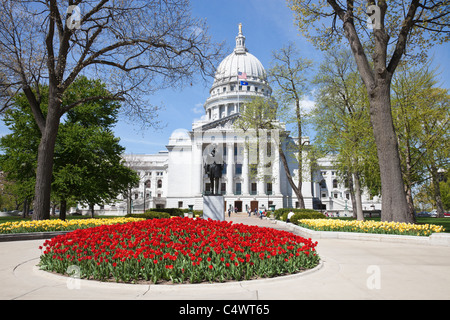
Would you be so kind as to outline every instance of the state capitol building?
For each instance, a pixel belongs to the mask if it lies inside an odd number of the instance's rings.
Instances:
[[[263,130],[258,136],[259,141],[255,142],[255,132],[236,129],[233,124],[250,99],[256,97],[270,97],[272,93],[265,69],[259,60],[248,51],[240,24],[235,49],[218,65],[209,96],[204,103],[205,115],[202,119],[193,123],[191,130],[178,130],[172,133],[166,146],[167,150],[155,154],[133,155],[125,155],[126,164],[139,173],[140,183],[132,189],[129,199],[119,198],[115,204],[94,207],[97,214],[112,214],[123,215],[127,213],[127,203],[133,212],[141,212],[149,208],[190,208],[196,210],[203,210],[203,195],[212,193],[209,179],[204,169],[205,156],[214,148],[223,161],[224,166],[219,184],[219,193],[223,195],[226,209],[237,208],[238,212],[274,208],[295,208],[299,206],[296,196],[288,182],[284,167],[280,160],[278,149],[281,145],[284,149],[288,143],[302,143],[309,146],[309,137],[291,137],[283,122],[275,121],[276,130]],[[349,191],[333,166],[331,158],[318,159],[314,171],[308,166],[307,155],[303,154],[303,172],[298,172],[298,165],[293,155],[285,151],[291,176],[296,180],[301,173],[303,178],[302,191],[306,208],[326,211],[330,214],[352,215],[352,203]],[[377,197],[369,200],[368,193],[363,191],[362,195],[363,210],[368,211],[381,209],[381,200]],[[280,136],[284,137],[281,144],[277,143]],[[260,148],[251,148],[255,144],[259,144]],[[260,152],[260,157],[256,157],[255,152]]]

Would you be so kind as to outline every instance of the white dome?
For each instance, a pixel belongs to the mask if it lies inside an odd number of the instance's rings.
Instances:
[[[240,113],[240,109],[248,101],[254,97],[270,97],[272,90],[267,80],[267,74],[261,62],[253,55],[249,53],[245,45],[245,37],[242,32],[242,26],[240,23],[239,28],[239,32],[236,38],[236,46],[232,53],[227,56],[219,65],[216,71],[215,78],[210,90],[210,95],[204,105],[206,116],[205,122],[213,122],[220,119]]]
[[[215,77],[215,82],[220,81],[234,80],[235,82],[238,72],[238,71],[246,74],[248,80],[254,80],[267,81],[267,76],[264,68],[261,62],[253,55],[248,52],[238,53],[234,52],[227,56],[219,65],[216,72]]]
[[[181,128],[182,129],[177,129],[173,131],[169,139],[169,144],[178,144],[183,143],[190,142],[190,138],[189,131]]]

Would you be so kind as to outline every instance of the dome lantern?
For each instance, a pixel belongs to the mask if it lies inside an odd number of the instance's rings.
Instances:
[[[245,37],[242,31],[242,25],[240,22],[238,35],[236,37],[236,47],[228,56],[224,58],[217,68],[212,86],[211,85],[210,94],[204,105],[206,117],[203,121],[210,123],[219,120],[228,118],[228,116],[238,115],[242,106],[248,101],[254,97],[258,96],[267,97],[271,96],[272,90],[268,82],[266,71],[260,61],[253,55],[249,52],[245,45]]]
[[[239,32],[237,37],[236,35],[236,46],[234,52],[237,54],[243,54],[247,52],[247,50],[245,46],[245,36],[243,36],[242,29],[242,23],[239,23]]]

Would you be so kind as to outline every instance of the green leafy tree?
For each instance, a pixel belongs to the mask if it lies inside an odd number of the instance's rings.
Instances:
[[[400,62],[405,56],[423,59],[431,45],[448,41],[450,32],[448,28],[450,12],[446,1],[411,0],[407,1],[353,1],[319,0],[314,2],[303,0],[288,0],[289,7],[295,12],[295,20],[303,34],[322,50],[333,49],[336,44],[346,39],[354,57],[359,73],[366,89],[370,108],[371,123],[375,138],[380,170],[382,193],[382,220],[406,222],[414,222],[408,211],[404,187],[397,141],[391,111],[390,88],[393,76]]]
[[[335,159],[335,164],[344,180],[343,182],[348,186],[352,201],[354,214],[358,220],[364,220],[362,209],[362,187],[370,185],[369,190],[373,191],[376,183],[378,174],[378,170],[367,170],[377,166],[376,157],[373,153],[374,141],[370,126],[367,97],[362,87],[361,79],[355,69],[355,65],[350,52],[345,50],[327,51],[325,58],[326,62],[322,63],[314,82],[319,85],[316,106],[313,112],[317,133],[316,141],[323,153],[332,155]]]
[[[393,80],[392,89],[392,112],[397,134],[405,188],[410,214],[414,215],[414,206],[412,190],[416,184],[421,182],[424,177],[432,176],[434,189],[439,189],[437,170],[445,168],[448,164],[449,151],[448,134],[450,124],[449,107],[449,96],[446,90],[435,87],[437,83],[435,70],[431,70],[428,62],[418,66],[409,64],[404,64],[400,66]],[[434,195],[441,216],[443,211],[439,198],[440,191],[436,191]]]
[[[52,178],[52,197],[60,201],[61,205],[60,212],[61,218],[65,219],[67,200],[82,202],[92,205],[111,201],[124,191],[129,183],[134,183],[137,178],[136,173],[124,165],[121,155],[125,149],[119,144],[119,139],[114,136],[111,128],[117,121],[119,103],[108,100],[93,100],[85,103],[78,108],[68,112],[65,122],[60,125],[60,133],[56,141],[54,156],[54,168]],[[18,181],[23,176],[33,180],[39,143],[40,133],[29,110],[26,98],[20,95],[16,99],[16,105],[7,111],[5,121],[9,126],[13,133],[2,138],[2,147],[9,162],[2,163],[15,165],[6,168]],[[91,96],[106,95],[106,87],[100,81],[90,80],[81,76],[67,91],[67,97],[78,99],[81,94],[86,97]],[[29,164],[27,171],[23,172],[24,157],[35,160]],[[42,86],[41,91],[46,92],[47,88]],[[32,184],[25,180],[30,188]]]
[[[272,164],[270,162],[271,157],[267,157],[267,143],[271,143],[274,141],[268,141],[267,136],[267,130],[278,129],[276,122],[278,105],[274,99],[265,97],[253,97],[248,101],[240,111],[240,115],[235,121],[233,125],[236,129],[241,130],[249,135],[249,139],[245,145],[250,156],[249,167],[249,175],[251,179],[267,182],[271,182],[275,179],[279,179],[279,177],[272,177],[272,170],[265,170],[270,168]]]
[[[0,57],[1,74],[0,97],[3,103],[0,111],[6,109],[14,96],[22,92],[27,99],[29,109],[40,131],[40,137],[37,160],[33,219],[49,219],[50,198],[54,152],[60,121],[67,112],[89,101],[100,100],[122,101],[125,113],[133,119],[140,119],[147,127],[156,124],[155,115],[159,108],[142,99],[163,88],[172,88],[191,83],[197,75],[205,76],[214,74],[216,64],[222,57],[222,45],[212,43],[204,20],[192,17],[188,0],[160,1],[126,1],[84,0],[74,1],[6,0],[0,2]],[[84,96],[74,93],[76,100],[67,96],[67,90],[83,72],[96,74],[108,82],[109,89],[106,96]],[[40,89],[45,84],[49,90],[44,95]]]
[[[312,61],[301,57],[297,49],[294,44],[290,43],[272,54],[273,58],[271,66],[268,72],[269,78],[272,83],[276,85],[275,98],[278,102],[278,110],[279,118],[289,125],[293,125],[294,131],[298,138],[297,143],[286,143],[286,152],[293,156],[297,165],[297,170],[298,174],[296,183],[291,174],[285,152],[282,147],[280,149],[280,157],[282,161],[289,184],[296,195],[301,209],[305,208],[304,198],[302,193],[303,173],[308,171],[304,165],[305,151],[305,146],[302,140],[305,124],[305,112],[302,108],[301,101],[304,97],[307,91],[308,83],[305,74],[312,66]]]

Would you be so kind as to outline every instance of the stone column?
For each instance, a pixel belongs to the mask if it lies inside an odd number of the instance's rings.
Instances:
[[[249,162],[248,147],[244,141],[244,154],[242,166],[242,184],[241,188],[243,196],[244,195],[248,195],[249,193]]]
[[[265,195],[265,180],[264,182],[265,174],[265,167],[264,167],[266,159],[266,154],[263,153],[267,152],[267,151],[265,147],[266,141],[261,135],[260,133],[259,150],[259,157],[257,181],[257,194],[260,195]]]
[[[193,173],[192,180],[193,190],[195,195],[200,195],[202,192],[203,175],[202,152],[202,142],[200,141],[194,141],[193,146]]]
[[[273,195],[277,195],[281,194],[281,185],[280,180],[281,176],[280,169],[279,148],[279,145],[274,143],[272,146],[274,150],[271,152],[274,152],[273,157],[274,158],[273,163],[272,169],[273,185]]]
[[[226,194],[229,195],[233,195],[233,184],[234,168],[233,164],[234,154],[234,143],[227,142],[226,144],[227,152],[227,168],[226,175],[227,179],[226,186]]]

